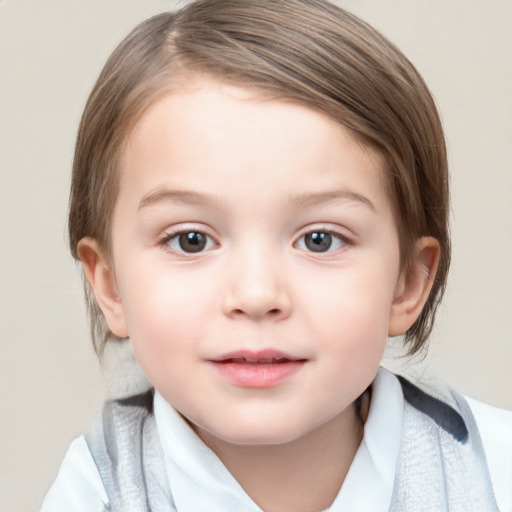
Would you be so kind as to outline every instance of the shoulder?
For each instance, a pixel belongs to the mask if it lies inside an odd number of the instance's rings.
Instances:
[[[108,501],[101,478],[84,437],[80,436],[71,443],[66,453],[55,481],[46,495],[41,508],[41,512],[99,512],[104,511]]]
[[[466,396],[464,396],[474,416],[483,440],[486,439],[490,444],[504,446],[512,448],[512,411],[510,411],[489,405]]]
[[[500,511],[505,512],[512,512],[512,412],[491,406],[462,395],[435,377],[431,375],[426,378],[418,379],[413,378],[414,384],[401,376],[397,376],[402,388],[404,402],[408,403],[414,408],[430,417],[439,427],[452,434],[454,438],[464,441],[469,429],[477,434],[477,443],[474,447],[485,459],[496,500]]]
[[[110,399],[104,403],[102,411],[85,434],[72,442],[64,458],[55,481],[44,499],[41,512],[99,512],[107,509],[112,490],[114,467],[117,477],[131,475],[130,469],[134,463],[141,463],[137,458],[139,451],[133,449],[142,436],[142,424],[153,425],[147,419],[152,416],[154,391],[150,389],[142,393],[124,398]]]
[[[481,438],[496,496],[501,510],[506,511],[512,511],[512,411],[497,408],[470,398],[465,397],[475,419]]]

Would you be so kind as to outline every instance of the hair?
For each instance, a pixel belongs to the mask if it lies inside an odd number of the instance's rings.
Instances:
[[[395,46],[373,28],[352,14],[324,0],[196,0],[177,11],[160,14],[141,23],[124,39],[107,61],[88,99],[79,128],[73,165],[69,218],[69,238],[71,253],[78,260],[77,243],[86,236],[95,238],[106,255],[111,255],[111,222],[118,189],[120,154],[137,121],[148,107],[186,78],[196,73],[205,74],[239,86],[252,88],[314,109],[336,120],[364,144],[376,149],[383,159],[387,186],[398,231],[402,269],[411,264],[418,238],[429,235],[438,240],[441,250],[440,262],[430,295],[418,319],[403,336],[410,355],[425,347],[445,288],[450,259],[448,172],[445,142],[441,122],[432,96],[417,70]],[[108,340],[117,339],[110,331],[89,287],[85,285],[94,346],[100,356]]]

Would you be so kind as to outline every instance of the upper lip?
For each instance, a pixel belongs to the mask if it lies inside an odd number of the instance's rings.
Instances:
[[[305,358],[296,357],[280,351],[272,349],[265,349],[257,351],[245,350],[239,350],[219,355],[209,359],[211,362],[224,363],[228,362],[245,363],[278,363],[300,361],[305,361]]]

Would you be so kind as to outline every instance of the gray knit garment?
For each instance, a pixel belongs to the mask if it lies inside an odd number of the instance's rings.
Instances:
[[[403,431],[397,464],[393,494],[389,511],[396,512],[499,512],[496,502],[482,445],[473,416],[464,398],[453,390],[439,389],[424,391],[399,376],[405,399],[405,409]],[[104,511],[119,512],[169,512],[177,510],[170,492],[163,456],[152,409],[153,390],[128,398],[106,402],[102,414],[85,437],[102,479],[109,501]]]

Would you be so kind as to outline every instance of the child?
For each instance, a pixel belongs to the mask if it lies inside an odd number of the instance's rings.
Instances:
[[[442,385],[420,387],[379,368],[387,337],[403,335],[410,355],[424,349],[445,286],[450,257],[447,161],[442,129],[432,97],[416,70],[393,45],[356,17],[322,0],[199,0],[174,13],[161,14],[136,27],[109,59],[87,103],[79,131],[74,164],[69,223],[71,252],[84,265],[94,341],[100,354],[107,342],[129,338],[138,362],[154,388],[138,396],[107,402],[98,423],[72,444],[43,506],[43,511],[167,511],[470,511],[510,510],[510,414],[472,402]]]

